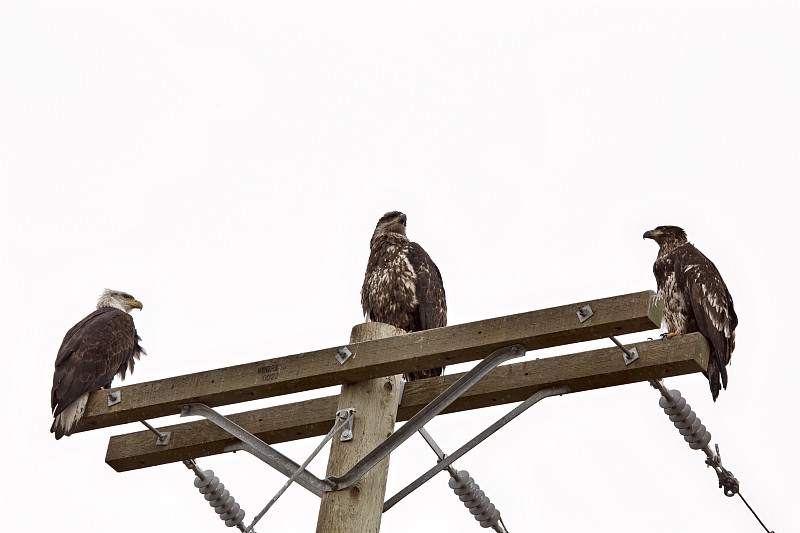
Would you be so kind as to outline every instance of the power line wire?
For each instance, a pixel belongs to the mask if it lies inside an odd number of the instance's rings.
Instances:
[[[758,521],[767,533],[775,533],[774,531],[770,531],[764,524],[749,504],[745,499],[739,491],[738,493],[739,497],[740,497],[747,507]]]

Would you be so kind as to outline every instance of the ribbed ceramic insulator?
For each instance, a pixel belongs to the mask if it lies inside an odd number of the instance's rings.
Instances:
[[[659,400],[659,404],[682,435],[691,448],[696,450],[700,450],[706,447],[711,440],[711,435],[706,429],[690,406],[677,390],[671,390],[672,402],[664,396]]]
[[[214,474],[213,470],[206,470],[200,475],[195,478],[194,484],[224,522],[226,526],[231,527],[237,526],[244,521],[245,512],[225,488],[218,478]]]
[[[449,485],[479,523],[484,528],[494,527],[500,519],[500,513],[485,494],[469,475],[467,471],[462,470],[449,480]]]

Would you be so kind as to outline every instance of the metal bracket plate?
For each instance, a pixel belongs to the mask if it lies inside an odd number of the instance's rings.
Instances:
[[[121,402],[121,391],[117,390],[118,391],[109,392],[108,395],[108,407],[110,407],[117,404]]]
[[[140,422],[158,437],[155,444],[157,446],[167,446],[169,443],[171,435],[171,432],[162,432],[153,427],[147,420],[143,420]]]
[[[593,311],[590,305],[587,305],[580,308],[577,312],[578,317],[580,322],[582,323],[589,319],[593,315]]]
[[[638,352],[635,347],[629,349],[622,345],[613,335],[609,337],[623,352],[623,356],[626,367],[635,361],[638,360],[639,356]]]
[[[627,367],[628,364],[629,365],[635,361],[638,360],[639,356],[637,349],[634,347],[627,350],[631,353],[624,353],[624,361]]]
[[[338,350],[336,356],[337,361],[341,364],[343,364],[353,355],[347,347],[343,347]]]
[[[352,431],[353,427],[355,409],[351,407],[337,411],[336,416],[338,420],[346,420],[341,433],[340,440],[342,442],[352,441],[353,435]]]
[[[157,437],[156,446],[167,446],[169,443],[171,435],[171,432],[167,431],[168,432],[163,432],[160,434],[162,435]]]

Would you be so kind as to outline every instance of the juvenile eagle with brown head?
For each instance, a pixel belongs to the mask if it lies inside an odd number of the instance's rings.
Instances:
[[[438,268],[421,246],[414,242],[410,242],[406,235],[406,215],[398,211],[390,211],[379,219],[370,242],[370,254],[361,293],[362,308],[367,320],[386,323],[411,332],[447,326],[447,314],[445,292],[441,275]],[[436,368],[424,371],[415,371],[404,375],[406,381],[442,375],[444,368]]]
[[[147,352],[139,346],[140,338],[136,331],[132,317],[128,313],[134,308],[142,309],[142,303],[129,294],[119,291],[105,289],[98,300],[96,309],[68,331],[57,354],[51,397],[54,420],[50,430],[58,439],[73,432],[84,413],[90,392],[110,387],[115,374],[124,379],[127,371],[133,372],[135,360]]]
[[[709,380],[712,396],[715,402],[721,387],[726,389],[728,380],[726,367],[730,362],[735,343],[735,329],[738,323],[732,298],[719,272],[713,262],[688,241],[684,230],[675,226],[660,226],[644,233],[642,237],[655,240],[660,247],[653,269],[657,281],[658,291],[664,302],[663,318],[668,334],[679,334],[699,332],[708,340],[710,347],[708,368],[704,373]]]

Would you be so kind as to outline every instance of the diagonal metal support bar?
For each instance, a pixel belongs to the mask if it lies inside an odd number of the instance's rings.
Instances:
[[[626,366],[639,359],[639,355],[637,349],[634,347],[629,350],[615,337],[612,335],[608,337],[624,352],[624,361]]]
[[[296,479],[302,474],[307,472],[306,468],[332,437],[349,423],[352,424],[353,416],[355,412],[355,408],[341,409],[336,414],[336,422],[332,428],[315,449],[297,470],[286,482],[258,515],[254,519],[251,525],[246,528],[245,533],[254,533],[253,528],[258,522],[269,510]]]
[[[342,490],[349,487],[432,419],[439,414],[490,371],[503,362],[524,355],[527,351],[524,345],[516,344],[494,351],[422,409],[400,428],[372,450],[346,473],[340,477],[330,476],[325,480],[334,485],[334,490]]]
[[[294,481],[316,495],[321,497],[323,492],[333,490],[330,482],[318,478],[284,455],[260,439],[204,404],[194,403],[181,406],[181,417],[188,416],[202,416],[237,438],[241,441],[227,447],[224,451],[233,451],[242,450],[248,452],[288,477],[296,476]],[[298,470],[303,470],[298,474]]]
[[[420,434],[426,442],[431,448],[437,456],[440,461],[445,459],[445,455],[443,451],[425,428],[424,427],[419,430]]]
[[[383,513],[388,510],[412,492],[434,477],[437,473],[450,467],[453,463],[502,427],[541,400],[547,397],[564,394],[570,392],[570,388],[566,386],[556,386],[538,391],[511,411],[468,442],[452,454],[442,458],[440,462],[384,503]]]
[[[466,470],[459,471],[451,465],[447,469],[451,477],[448,484],[477,521],[485,528],[490,527],[498,533],[508,533],[500,515],[500,512],[476,483]],[[437,456],[439,461],[445,460],[446,455],[424,427],[418,431]]]

